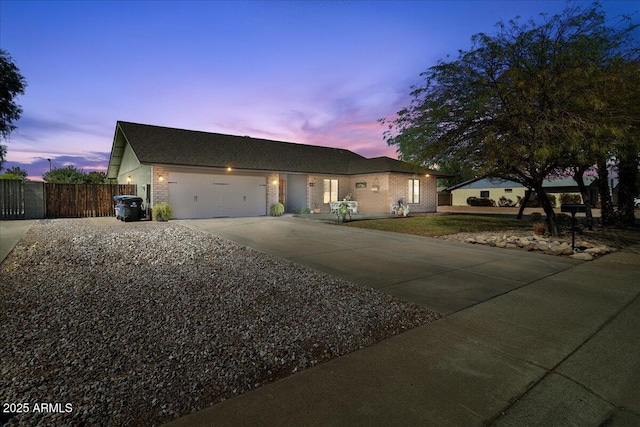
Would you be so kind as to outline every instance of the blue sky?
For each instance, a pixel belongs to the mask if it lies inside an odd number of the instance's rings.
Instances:
[[[409,103],[410,86],[420,81],[419,74],[440,60],[470,47],[470,36],[479,32],[493,33],[497,21],[515,18],[538,18],[540,13],[560,13],[568,4],[563,1],[332,1],[246,2],[197,1],[32,1],[0,0],[0,47],[10,53],[28,83],[26,93],[17,100],[25,111],[9,141],[6,167],[21,166],[36,180],[49,166],[62,167],[71,164],[87,171],[106,171],[116,120],[346,148],[368,157],[385,155],[396,158],[395,148],[386,146],[378,119],[391,116]],[[609,18],[639,10],[637,1],[608,1],[603,4]],[[580,6],[591,2],[575,1]]]

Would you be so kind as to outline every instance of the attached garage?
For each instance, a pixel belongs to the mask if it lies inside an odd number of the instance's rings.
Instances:
[[[266,177],[261,176],[230,175],[169,171],[168,176],[168,199],[174,213],[174,218],[187,219],[225,217],[244,217],[266,215]]]

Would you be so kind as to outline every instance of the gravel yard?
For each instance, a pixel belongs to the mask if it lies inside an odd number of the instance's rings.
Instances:
[[[198,410],[438,318],[436,313],[328,275],[177,224],[152,222],[103,224],[87,219],[39,221],[0,266],[0,403],[29,404],[29,409],[19,415],[1,413],[0,424],[17,425],[157,425]]]

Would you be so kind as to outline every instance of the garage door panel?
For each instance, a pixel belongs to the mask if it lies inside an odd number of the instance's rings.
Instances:
[[[258,216],[266,214],[266,178],[257,176],[232,176],[208,174],[169,172],[169,200],[176,218],[206,218],[232,216]]]

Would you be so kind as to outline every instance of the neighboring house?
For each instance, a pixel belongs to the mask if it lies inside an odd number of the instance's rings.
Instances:
[[[279,201],[283,203],[287,212],[298,209],[319,207],[325,213],[330,211],[329,202],[341,200],[349,194],[358,204],[358,211],[364,213],[388,213],[391,205],[400,199],[409,204],[411,212],[435,212],[437,208],[436,172],[416,168],[407,163],[386,157],[365,158],[349,150],[163,127],[117,121],[107,175],[119,183],[137,184],[138,195],[143,198],[152,206],[159,202],[167,202],[172,206],[175,218],[201,218],[255,216],[266,215],[271,205]]]
[[[479,197],[493,199],[497,204],[500,198],[504,197],[517,203],[518,197],[524,197],[526,188],[520,184],[515,182],[499,178],[478,178],[450,187],[446,190],[452,194],[452,206],[467,206],[467,198],[472,197]],[[556,207],[560,206],[560,199],[559,195],[563,193],[572,194],[580,194],[577,184],[573,178],[558,178],[556,179],[549,179],[544,181],[543,187],[548,194],[554,194],[556,197]],[[584,180],[589,190],[591,199],[593,205],[598,199],[598,190],[595,180],[596,178],[592,176],[585,176]]]

